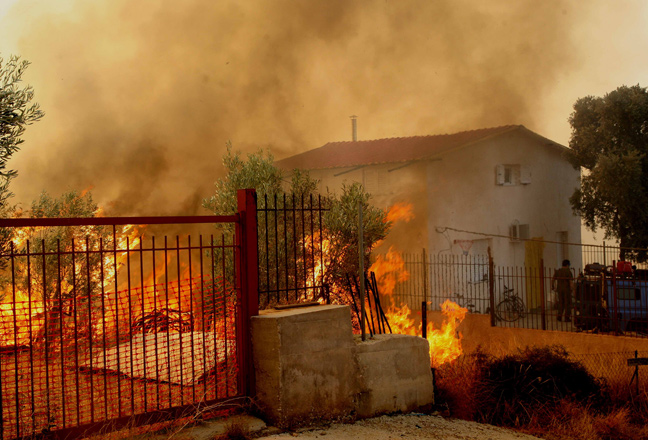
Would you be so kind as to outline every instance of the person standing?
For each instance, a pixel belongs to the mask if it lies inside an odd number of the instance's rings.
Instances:
[[[552,290],[557,291],[558,301],[558,313],[557,320],[562,322],[562,317],[564,314],[565,322],[571,322],[572,297],[572,293],[574,286],[573,279],[573,275],[570,268],[570,261],[566,259],[562,263],[562,267],[556,270],[552,279]]]

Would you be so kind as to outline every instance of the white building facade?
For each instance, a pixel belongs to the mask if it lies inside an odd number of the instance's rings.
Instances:
[[[415,219],[406,224],[394,226],[389,239],[402,252],[416,252],[424,248],[431,254],[455,254],[486,255],[489,249],[498,266],[537,266],[541,259],[545,267],[558,267],[563,259],[570,259],[574,268],[581,267],[581,227],[580,218],[573,214],[569,198],[579,184],[579,170],[574,169],[563,156],[567,148],[537,134],[522,126],[516,125],[461,132],[455,134],[330,143],[319,148],[279,161],[278,165],[287,170],[298,168],[308,170],[313,178],[318,179],[321,193],[338,192],[344,183],[359,182],[372,194],[374,204],[384,209],[396,204],[411,204]]]

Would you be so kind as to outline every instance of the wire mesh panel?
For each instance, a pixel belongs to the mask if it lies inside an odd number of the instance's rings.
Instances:
[[[77,225],[25,227],[17,229],[8,251],[1,255],[0,332],[0,438],[17,438],[47,432],[79,434],[131,422],[145,423],[186,410],[190,411],[243,394],[241,345],[239,337],[241,292],[239,278],[234,269],[240,250],[234,238],[226,235],[213,235],[213,225],[203,225],[204,235],[195,225],[190,233],[171,235],[155,235],[166,226],[107,226],[77,219]],[[236,221],[232,215],[226,222]]]

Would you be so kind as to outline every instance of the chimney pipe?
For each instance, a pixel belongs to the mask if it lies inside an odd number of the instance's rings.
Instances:
[[[357,116],[355,115],[350,116],[350,117],[352,121],[352,139],[353,141],[357,141]]]

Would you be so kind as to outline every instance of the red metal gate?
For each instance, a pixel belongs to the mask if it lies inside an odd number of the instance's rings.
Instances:
[[[78,437],[101,430],[106,431],[126,425],[146,424],[174,417],[212,410],[254,393],[250,356],[249,317],[258,313],[256,203],[254,190],[243,190],[238,192],[238,213],[229,216],[44,219],[1,219],[0,228],[11,228],[13,239],[0,258],[0,439],[19,438],[40,435],[62,438]]]

